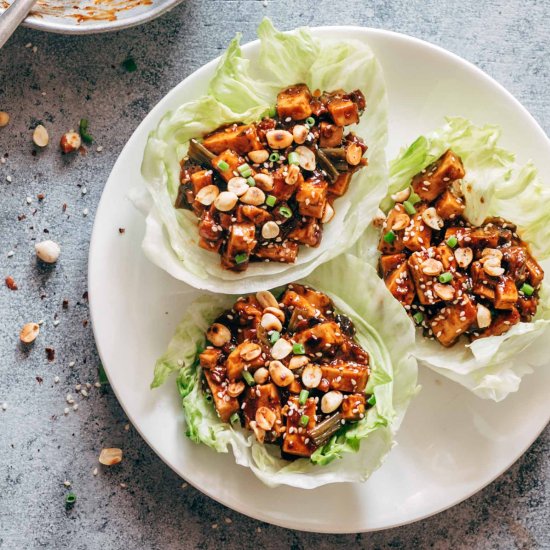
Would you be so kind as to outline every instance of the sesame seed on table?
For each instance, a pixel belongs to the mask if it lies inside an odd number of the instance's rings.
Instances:
[[[550,103],[547,92],[550,69],[550,45],[547,40],[550,4],[533,0],[489,0],[482,6],[473,0],[465,0],[459,7],[447,0],[368,2],[349,0],[344,5],[327,0],[284,2],[280,0],[186,0],[171,12],[144,26],[117,33],[82,37],[60,36],[19,28],[0,53],[0,549],[25,548],[227,548],[332,548],[337,547],[550,548],[548,479],[550,466],[550,431],[549,427],[509,471],[467,501],[424,521],[387,531],[358,535],[321,535],[295,532],[255,521],[222,506],[185,483],[158,458],[129,423],[110,387],[100,383],[99,360],[89,320],[87,285],[87,256],[92,224],[104,184],[121,149],[145,115],[177,83],[224,50],[235,31],[243,31],[243,42],[255,38],[255,27],[265,14],[284,30],[301,25],[363,25],[403,32],[442,46],[476,64],[512,92],[550,134]],[[78,129],[80,119],[87,119],[94,142],[74,151],[76,136],[66,135],[67,154],[60,153],[60,137]],[[49,245],[39,248],[46,257],[59,255],[54,264],[36,260],[35,244],[50,240],[60,245],[60,253]],[[120,64],[131,56],[138,68],[130,73]],[[66,508],[67,494],[76,494],[76,503]],[[101,452],[105,462],[121,461],[113,467],[97,462]],[[126,238],[126,228],[117,228],[115,238]],[[20,331],[31,322],[25,331],[26,344],[20,340]]]

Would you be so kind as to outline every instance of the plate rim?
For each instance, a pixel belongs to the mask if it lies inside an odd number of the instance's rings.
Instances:
[[[47,19],[31,15],[27,16],[21,24],[24,27],[54,34],[69,35],[82,35],[99,34],[127,29],[153,20],[159,17],[177,6],[185,0],[164,0],[162,3],[137,15],[125,18],[118,18],[114,21],[107,22],[101,21],[96,24],[80,25],[75,22],[68,23],[65,18],[61,17],[57,19]],[[5,11],[1,10],[0,15]]]
[[[484,489],[512,467],[527,451],[539,437],[550,422],[550,406],[545,421],[534,437],[512,458],[510,462],[482,484],[441,507],[409,520],[395,522],[382,527],[366,528],[358,530],[326,528],[320,524],[317,529],[306,527],[289,526],[275,517],[264,514],[262,510],[245,510],[239,505],[230,505],[208,489],[199,487],[176,469],[146,437],[119,396],[118,390],[111,384],[114,393],[120,405],[136,430],[147,444],[164,463],[180,477],[206,496],[227,507],[253,519],[295,531],[330,534],[349,534],[373,532],[392,529],[421,521],[445,511],[463,502]],[[533,128],[550,149],[550,140],[538,122],[522,103],[499,82],[471,62],[440,46],[419,38],[395,31],[378,28],[353,25],[338,25],[334,26],[308,26],[314,32],[343,32],[350,30],[365,34],[367,39],[372,35],[388,36],[420,45],[449,58],[471,70],[480,78],[496,87],[531,121]],[[94,294],[92,290],[94,279],[92,264],[92,258],[95,253],[94,240],[100,229],[96,219],[104,198],[103,192],[97,207],[90,242],[88,260],[88,287],[90,291],[90,316],[97,350],[109,379],[109,368],[104,361],[102,350],[96,335],[96,314]],[[139,124],[127,141],[113,165],[104,188],[108,185],[112,173],[120,157],[148,119],[156,113],[169,95],[174,94],[191,78],[197,76],[219,62],[221,56],[218,56],[189,74],[181,81],[165,93]],[[242,45],[243,52],[260,41],[256,39]]]

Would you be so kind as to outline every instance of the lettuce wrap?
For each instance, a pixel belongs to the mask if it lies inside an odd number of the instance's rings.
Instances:
[[[487,217],[500,216],[518,225],[518,235],[528,243],[534,256],[548,273],[550,252],[550,188],[543,185],[532,162],[522,166],[516,162],[514,154],[498,146],[501,131],[497,126],[487,125],[480,127],[463,118],[449,117],[443,127],[426,136],[421,136],[390,163],[390,178],[388,195],[380,205],[385,212],[394,205],[390,195],[407,187],[414,176],[443,154],[447,149],[451,149],[461,157],[467,174],[461,184],[466,206],[464,217],[474,224],[481,224]],[[417,329],[414,354],[421,364],[428,366],[440,374],[461,384],[480,397],[497,401],[518,390],[522,377],[538,367],[548,363],[544,336],[549,336],[550,316],[550,298],[548,284],[543,281],[537,313],[531,322],[520,322],[503,335],[482,338],[470,343],[464,338],[450,348],[445,348],[437,342],[424,337],[421,329]],[[358,245],[356,253],[373,265],[377,265],[379,256],[377,249],[380,231],[371,225]]]
[[[354,256],[344,255],[319,267],[302,282],[329,295],[340,313],[347,315],[355,324],[357,341],[370,355],[371,374],[365,392],[374,395],[377,401],[360,422],[346,425],[324,446],[316,450],[310,459],[301,458],[291,462],[281,459],[277,445],[260,445],[250,431],[222,422],[201,388],[201,371],[197,358],[205,343],[205,332],[218,315],[234,304],[235,296],[205,295],[191,305],[169,344],[167,352],[157,361],[152,386],[157,387],[164,383],[171,373],[177,372],[177,386],[181,395],[188,437],[198,443],[203,443],[218,452],[226,453],[231,449],[238,464],[250,468],[259,479],[271,487],[282,484],[311,489],[328,483],[348,481],[364,481],[379,467],[394,443],[394,438],[410,400],[418,390],[416,361],[410,354],[414,339],[414,331],[404,310],[393,298],[372,267]]]
[[[148,139],[142,164],[142,174],[149,196],[149,201],[138,200],[147,217],[143,249],[150,260],[176,278],[197,288],[226,293],[245,293],[278,286],[307,275],[320,265],[351,247],[366,229],[387,189],[387,171],[384,151],[387,139],[387,104],[385,86],[380,66],[366,43],[356,40],[317,39],[306,27],[287,33],[278,32],[267,18],[258,27],[260,42],[259,56],[253,62],[242,56],[238,34],[223,56],[209,84],[207,95],[181,105],[178,109],[165,115]],[[248,123],[259,120],[268,113],[281,89],[296,83],[305,83],[313,90],[362,89],[368,105],[359,123],[348,128],[364,139],[369,148],[367,154],[369,166],[354,175],[348,192],[338,200],[334,219],[325,226],[322,242],[318,248],[301,247],[296,264],[255,262],[243,273],[229,272],[220,266],[218,255],[200,248],[196,217],[192,212],[174,208],[179,185],[180,162],[186,154],[190,138],[199,138],[223,125],[238,122]]]

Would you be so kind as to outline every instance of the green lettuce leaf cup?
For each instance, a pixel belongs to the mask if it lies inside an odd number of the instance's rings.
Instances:
[[[207,95],[183,104],[175,111],[167,113],[149,137],[142,164],[142,173],[149,196],[148,201],[138,200],[147,217],[143,250],[150,260],[176,278],[197,288],[226,293],[245,293],[273,287],[307,276],[318,266],[350,248],[365,231],[387,189],[387,170],[384,150],[387,140],[387,103],[385,85],[381,68],[369,47],[364,41],[352,40],[317,39],[306,27],[287,33],[278,32],[266,18],[259,26],[260,52],[252,61],[243,57],[237,36],[224,54],[209,84]],[[191,212],[175,209],[174,204],[179,186],[180,162],[185,155],[191,138],[199,138],[223,125],[238,122],[248,123],[262,119],[275,103],[277,94],[283,88],[296,83],[305,83],[313,90],[362,89],[368,105],[359,123],[349,127],[368,144],[368,167],[354,174],[348,192],[336,201],[336,216],[325,226],[322,242],[318,248],[301,247],[296,264],[288,264],[259,262],[251,264],[244,273],[236,273],[222,269],[218,255],[200,248],[196,217]]]
[[[501,131],[498,127],[490,125],[480,127],[463,118],[447,118],[446,125],[426,136],[421,136],[390,163],[390,178],[388,194],[380,206],[385,212],[394,204],[389,196],[407,187],[413,177],[450,148],[461,157],[466,173],[462,186],[466,207],[464,216],[473,224],[481,224],[487,217],[500,216],[517,225],[519,236],[528,243],[534,256],[548,273],[550,252],[550,188],[542,183],[533,164],[529,162],[523,166],[518,164],[513,153],[498,146]],[[550,296],[548,283],[543,282],[537,313],[532,321],[518,323],[503,335],[481,338],[469,344],[463,339],[450,348],[445,348],[436,341],[424,338],[421,329],[417,330],[414,354],[420,363],[466,387],[482,398],[500,401],[510,393],[518,390],[522,376],[549,362],[545,344],[550,333]],[[357,254],[376,266],[379,255],[377,249],[379,231],[371,225],[357,246]]]
[[[177,329],[165,353],[156,363],[152,387],[157,387],[164,383],[171,373],[177,372],[177,385],[181,396],[188,437],[197,443],[205,444],[217,452],[226,453],[231,449],[238,464],[250,468],[257,477],[269,486],[286,485],[310,489],[329,483],[364,481],[379,467],[394,444],[394,437],[411,399],[418,392],[416,360],[410,354],[414,341],[414,329],[402,307],[391,295],[370,265],[352,255],[344,255],[319,267],[302,282],[329,295],[340,313],[347,315],[355,324],[357,341],[370,355],[371,374],[365,392],[376,396],[376,402],[362,421],[344,426],[327,444],[317,450],[310,459],[301,458],[293,461],[282,460],[278,446],[258,444],[252,432],[221,421],[213,405],[201,388],[201,369],[198,363],[198,355],[205,345],[205,333],[210,325],[222,311],[233,306],[235,296],[204,295],[191,305]]]

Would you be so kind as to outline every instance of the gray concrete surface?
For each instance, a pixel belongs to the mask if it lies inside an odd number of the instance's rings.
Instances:
[[[546,431],[508,472],[468,501],[427,520],[385,532],[344,536],[328,536],[295,532],[256,522],[221,506],[190,487],[182,487],[182,481],[158,459],[132,428],[125,430],[126,417],[109,388],[91,389],[88,399],[75,395],[75,383],[96,382],[98,362],[85,295],[88,244],[95,210],[112,165],[126,140],[151,107],[180,80],[222,51],[235,31],[243,31],[245,40],[253,39],[255,27],[265,13],[284,29],[304,24],[361,24],[408,33],[448,48],[484,69],[518,97],[548,133],[550,129],[549,75],[550,71],[550,2],[527,0],[449,2],[438,0],[384,2],[284,1],[229,0],[186,0],[175,11],[148,25],[115,34],[90,37],[64,37],[19,29],[0,54],[0,109],[11,113],[12,123],[0,131],[0,156],[7,159],[0,169],[0,403],[7,403],[7,410],[0,409],[0,549],[27,548],[83,549],[186,548],[346,548],[352,545],[371,548],[550,548],[549,524],[550,430]],[[91,147],[86,156],[62,157],[55,146],[61,134],[76,125],[81,117],[87,117],[102,153]],[[62,258],[55,268],[36,265],[32,244],[49,236],[63,244]],[[122,446],[126,458],[119,467],[93,475],[98,453],[103,446]],[[30,350],[18,345],[18,330],[25,322],[44,320],[40,337]],[[45,122],[55,144],[35,154],[29,132],[39,120]],[[65,479],[79,497],[71,512],[64,509]],[[119,65],[129,54],[137,61],[138,71],[127,74]],[[73,393],[80,408],[64,416],[66,393]],[[8,274],[14,277],[20,290],[10,292],[2,283]],[[55,348],[55,361],[48,362],[44,347]]]

